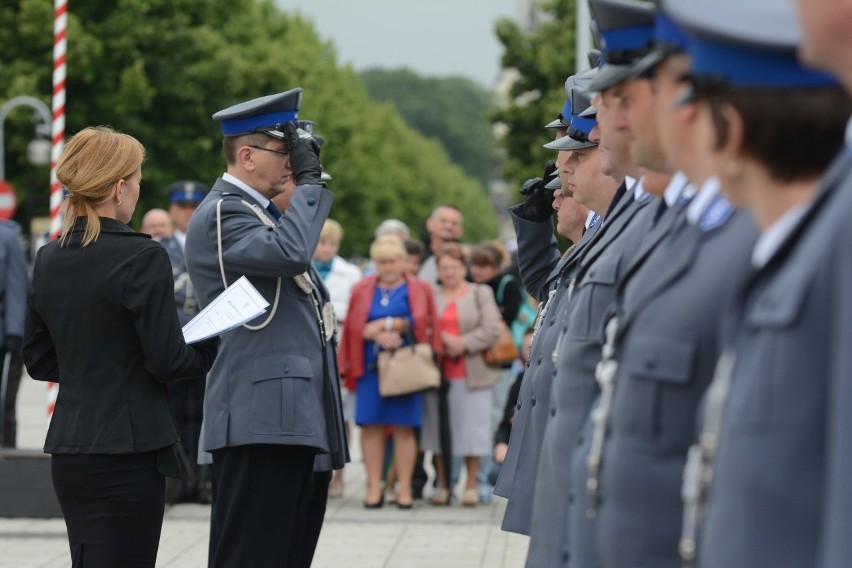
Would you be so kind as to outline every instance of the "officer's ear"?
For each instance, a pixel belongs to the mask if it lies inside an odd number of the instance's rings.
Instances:
[[[728,160],[733,161],[737,161],[743,158],[742,151],[744,143],[744,123],[741,115],[732,105],[723,103],[718,109],[719,117],[724,125],[724,135],[718,138],[720,153]]]
[[[253,149],[248,145],[242,145],[237,149],[236,158],[237,163],[246,171],[254,171],[255,167],[255,163],[253,159]]]

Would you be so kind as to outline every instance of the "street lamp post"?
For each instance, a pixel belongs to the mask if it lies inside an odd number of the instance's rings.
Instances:
[[[5,120],[10,111],[21,106],[28,106],[36,112],[36,117],[41,119],[36,125],[36,136],[27,149],[29,160],[35,165],[45,165],[50,163],[50,141],[44,137],[46,133],[49,137],[52,116],[49,107],[39,99],[29,96],[18,96],[9,100],[0,107],[0,180],[5,180],[5,153],[4,130]]]

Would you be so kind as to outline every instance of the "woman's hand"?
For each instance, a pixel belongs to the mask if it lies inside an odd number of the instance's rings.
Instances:
[[[363,338],[367,340],[372,341],[376,340],[378,334],[384,330],[384,319],[379,319],[367,323],[364,327],[362,334]]]
[[[508,450],[508,445],[505,443],[498,443],[494,448],[493,457],[494,455],[494,461],[499,464],[503,464]]]
[[[391,331],[379,331],[375,338],[376,343],[384,350],[393,350],[402,346],[402,338],[397,332]]]
[[[466,351],[466,341],[461,337],[442,332],[441,335],[442,342],[444,346],[445,355],[456,358],[463,355]]]

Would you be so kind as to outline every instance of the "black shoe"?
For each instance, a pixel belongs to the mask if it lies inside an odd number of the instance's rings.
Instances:
[[[403,503],[397,502],[396,506],[397,504],[398,509],[404,510],[408,510],[412,509],[413,505],[413,503],[409,503],[405,504]]]
[[[363,502],[364,508],[369,509],[378,509],[382,507],[383,505],[384,500],[384,496],[382,495],[378,501],[373,503],[370,503],[366,501]]]

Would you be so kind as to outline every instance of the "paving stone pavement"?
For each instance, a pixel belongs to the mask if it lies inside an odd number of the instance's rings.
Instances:
[[[500,526],[506,502],[496,496],[492,504],[469,508],[456,504],[446,507],[437,507],[418,501],[412,510],[400,510],[389,504],[377,510],[363,509],[365,477],[357,446],[357,437],[353,437],[353,461],[345,470],[346,488],[341,498],[331,499],[313,564],[314,568],[420,568],[430,567],[453,568],[513,568],[523,566],[528,544],[528,537],[500,531]],[[70,558],[63,519],[0,518],[0,568],[49,568],[70,566]],[[160,545],[157,566],[164,568],[196,568],[206,566],[210,507],[196,504],[179,504],[166,511]],[[24,377],[18,399],[19,432],[18,445],[25,448],[41,448],[46,430],[45,410],[46,386]]]

